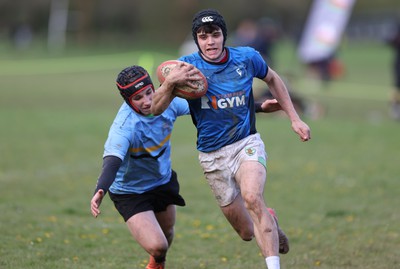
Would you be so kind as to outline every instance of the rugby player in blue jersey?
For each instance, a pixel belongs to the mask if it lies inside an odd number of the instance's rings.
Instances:
[[[154,92],[154,87],[148,72],[140,66],[131,66],[121,71],[117,78],[117,87],[125,101],[120,108],[111,126],[104,148],[102,172],[99,177],[94,195],[91,201],[91,213],[96,218],[100,213],[100,206],[103,198],[107,191],[116,208],[124,219],[132,236],[151,257],[146,269],[165,269],[165,261],[168,249],[173,241],[176,213],[175,205],[184,206],[185,202],[179,193],[179,184],[177,180],[177,174],[171,169],[170,148],[170,138],[174,122],[178,116],[190,114],[186,100],[178,98],[174,99],[166,110],[160,116],[152,116],[151,111],[152,99]],[[195,87],[192,83],[187,81],[187,77],[197,73],[190,64],[182,64],[173,70],[160,88],[172,90],[176,85],[183,85]]]
[[[201,98],[188,101],[193,122],[197,129],[197,148],[199,152],[199,159],[206,178],[223,213],[229,222],[242,239],[248,241],[255,237],[262,254],[265,258],[268,269],[280,269],[279,253],[285,253],[289,251],[288,240],[278,225],[274,211],[268,209],[264,200],[264,190],[267,172],[266,167],[267,155],[265,151],[264,144],[256,130],[255,113],[264,110],[265,104],[255,104],[252,90],[253,78],[257,78],[265,82],[282,109],[290,119],[292,128],[299,136],[302,141],[307,141],[311,138],[309,126],[301,120],[294,108],[286,87],[277,73],[269,67],[260,54],[251,47],[226,47],[227,29],[224,19],[217,10],[206,9],[199,12],[194,16],[192,24],[192,34],[199,51],[178,59],[196,66],[204,74],[208,82],[208,92]],[[168,106],[170,101],[174,100],[173,89],[165,88],[154,93],[152,111],[156,115],[162,113]]]

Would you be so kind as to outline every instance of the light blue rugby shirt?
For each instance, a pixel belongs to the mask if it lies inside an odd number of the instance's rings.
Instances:
[[[227,47],[228,59],[226,63],[213,63],[205,61],[198,52],[179,58],[179,60],[187,62],[197,67],[205,76],[208,82],[208,90],[205,96],[201,98],[188,101],[193,122],[197,127],[198,132],[197,137],[197,150],[204,152],[210,152],[240,140],[251,134],[256,133],[255,120],[255,113],[252,88],[254,78],[264,79],[268,71],[268,66],[260,54],[252,48],[248,47]]]
[[[174,122],[178,116],[189,114],[189,108],[186,100],[179,98],[174,98],[170,106],[160,116],[152,116],[146,117],[135,112],[124,102],[120,108],[113,122],[104,146],[104,152],[103,157],[108,156],[115,156],[123,160],[121,166],[118,171],[116,177],[109,190],[113,193],[117,194],[142,193],[153,189],[168,182],[171,176],[170,143],[170,138]]]

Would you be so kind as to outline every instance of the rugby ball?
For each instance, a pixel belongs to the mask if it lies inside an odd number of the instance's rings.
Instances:
[[[193,82],[198,88],[196,89],[186,86],[175,87],[174,92],[175,95],[188,100],[196,99],[202,97],[206,93],[208,88],[208,84],[206,78],[200,71],[199,74],[202,80],[194,80]],[[165,78],[170,72],[180,61],[176,60],[169,60],[160,64],[157,69],[157,75],[158,79],[161,84],[165,81]]]

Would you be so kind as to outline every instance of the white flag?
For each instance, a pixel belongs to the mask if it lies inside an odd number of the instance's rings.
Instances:
[[[302,62],[307,63],[318,61],[332,56],[336,50],[337,46],[340,41],[344,30],[346,26],[351,13],[352,8],[356,0],[314,0],[311,9],[310,14],[307,20],[298,48],[298,56]]]

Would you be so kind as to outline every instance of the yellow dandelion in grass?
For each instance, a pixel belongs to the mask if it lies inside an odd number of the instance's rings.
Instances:
[[[316,260],[314,263],[315,266],[321,266],[321,261],[320,260]]]
[[[207,225],[206,228],[207,232],[208,231],[214,230],[214,226],[212,225]]]
[[[192,226],[195,227],[199,227],[201,225],[201,221],[199,220],[195,220],[192,222]]]
[[[307,239],[311,240],[312,238],[313,240],[313,234],[312,233],[308,233],[307,235]]]
[[[207,239],[211,237],[212,236],[208,233],[203,233],[199,236],[203,239]]]
[[[105,235],[109,234],[109,229],[105,228],[102,229],[102,234]]]
[[[40,243],[44,240],[40,237],[37,237],[36,240],[37,243]]]
[[[96,239],[98,236],[95,234],[81,234],[78,236],[82,239]]]
[[[221,257],[221,261],[223,262],[227,262],[228,261],[227,257],[223,257],[225,256]]]
[[[81,234],[78,236],[82,239],[87,239],[88,237],[88,235],[86,234]]]
[[[88,237],[93,240],[93,239],[97,239],[98,237],[98,235],[96,234],[89,234]]]
[[[183,239],[183,235],[181,233],[177,233],[176,235],[175,233],[175,238],[181,239],[182,237]]]
[[[149,260],[142,260],[139,265],[142,269],[143,268],[147,265],[148,261]]]
[[[50,216],[46,219],[50,222],[56,223],[58,220],[56,216]]]
[[[44,234],[46,238],[51,238],[53,234],[49,232],[47,232]]]

